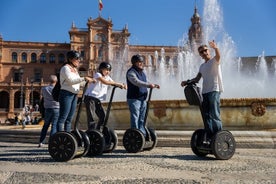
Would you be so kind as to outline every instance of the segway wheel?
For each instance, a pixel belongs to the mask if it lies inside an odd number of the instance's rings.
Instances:
[[[104,127],[103,132],[105,138],[106,148],[104,151],[104,153],[110,153],[117,147],[118,143],[118,137],[116,133],[113,129],[109,129],[108,127]]]
[[[123,145],[127,152],[132,153],[136,153],[142,150],[145,144],[145,138],[143,134],[140,130],[136,129],[129,129],[124,133],[123,140]]]
[[[200,157],[204,157],[209,153],[200,149],[200,148],[202,145],[203,138],[205,133],[205,130],[203,129],[199,129],[195,131],[192,135],[190,145],[192,150],[194,154]]]
[[[223,130],[218,132],[217,132],[214,137],[211,144],[213,153],[217,159],[223,160],[227,160],[231,158],[234,154],[235,152],[236,144],[235,140],[233,136],[229,131]]]
[[[144,149],[144,150],[149,151],[155,148],[157,144],[157,135],[155,130],[151,128],[148,129],[148,130],[150,134],[151,140],[153,143],[151,147],[145,148]]]
[[[87,155],[88,152],[90,147],[90,141],[88,136],[84,131],[80,130],[79,131],[81,135],[81,138],[78,137],[80,136],[78,136],[76,131],[74,130],[73,129],[72,133],[75,137],[77,141],[78,145],[78,148],[75,158],[79,158]]]
[[[48,148],[49,153],[51,156],[55,161],[64,162],[68,161],[72,159],[73,159],[76,154],[77,150],[77,142],[75,138],[71,133],[65,132],[58,132],[56,133],[50,137],[49,141]]]
[[[104,135],[100,132],[97,130],[90,130],[86,132],[89,138],[90,142],[90,148],[87,155],[90,156],[95,156],[102,155],[103,152],[105,148],[105,142]]]

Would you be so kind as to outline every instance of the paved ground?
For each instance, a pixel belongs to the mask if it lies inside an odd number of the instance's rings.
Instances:
[[[237,148],[245,148],[272,149],[276,149],[276,132],[275,128],[270,130],[264,130],[260,131],[250,130],[235,131],[231,131],[236,141]],[[13,142],[30,143],[34,143],[38,144],[41,129],[41,125],[27,125],[25,129],[20,126],[0,126],[0,142]],[[190,148],[190,141],[193,131],[187,131],[165,130],[155,130],[158,136],[158,140],[157,147],[183,147]],[[122,138],[125,130],[115,130],[118,136],[119,145],[122,145]],[[48,134],[47,140],[49,136]]]
[[[133,154],[127,153],[120,145],[114,152],[97,157],[88,157],[76,158],[67,162],[55,162],[50,156],[47,150],[47,147],[37,148],[37,144],[25,143],[0,142],[0,183],[8,184],[33,183],[125,183],[243,183],[255,184],[264,183],[276,183],[276,153],[275,149],[245,149],[241,148],[237,149],[235,155],[229,160],[223,161],[214,159],[211,154],[204,158],[200,158],[194,155],[190,148],[176,147],[157,147],[150,151],[146,151]]]

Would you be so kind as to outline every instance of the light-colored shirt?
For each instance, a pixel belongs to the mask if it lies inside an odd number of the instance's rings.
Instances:
[[[85,93],[85,95],[90,96],[97,98],[102,101],[106,99],[108,87],[108,85],[102,83],[99,79],[99,78],[103,77],[108,81],[113,81],[111,77],[107,75],[108,76],[104,76],[100,73],[98,72],[94,74],[93,78],[97,80],[97,82],[95,83],[91,83],[87,89]]]
[[[201,73],[203,80],[202,94],[203,94],[214,91],[223,92],[223,86],[221,69],[220,64],[214,59],[216,58],[213,58],[206,62],[201,64],[199,69],[199,73]]]
[[[78,94],[78,93],[80,89],[80,83],[84,81],[85,81],[84,77],[80,77],[78,72],[76,68],[73,67],[68,64],[67,64],[63,66],[60,71],[60,79],[61,89],[66,90],[73,93]]]

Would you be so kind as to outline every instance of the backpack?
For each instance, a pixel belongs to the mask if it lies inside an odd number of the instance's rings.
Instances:
[[[45,112],[44,103],[44,97],[42,97],[39,103],[39,110],[42,118],[46,117],[45,116]]]
[[[52,95],[53,99],[57,102],[59,101],[59,97],[60,89],[61,87],[59,73],[57,76],[58,79],[57,82],[54,87],[52,91]]]

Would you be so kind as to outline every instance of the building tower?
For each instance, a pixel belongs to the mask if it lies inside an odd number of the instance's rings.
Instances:
[[[198,47],[202,42],[203,35],[201,23],[201,19],[197,11],[197,7],[195,5],[194,12],[194,13],[192,17],[191,18],[191,25],[189,29],[189,34],[188,32],[190,46],[192,51],[196,51]]]

